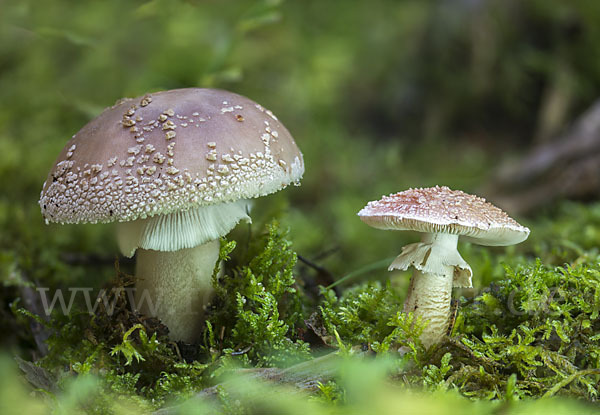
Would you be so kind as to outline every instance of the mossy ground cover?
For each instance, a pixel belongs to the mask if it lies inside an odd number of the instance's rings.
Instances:
[[[250,231],[239,232],[239,240],[221,241],[222,272],[216,269],[212,280],[217,292],[208,309],[203,341],[195,346],[171,342],[162,323],[130,311],[124,291],[113,290],[108,302],[100,304],[92,315],[78,303],[68,316],[57,312],[45,320],[12,303],[16,326],[22,327],[22,339],[30,338],[29,323],[35,319],[49,331],[48,354],[34,363],[18,360],[22,373],[34,387],[34,400],[16,406],[52,409],[61,413],[119,413],[156,411],[165,406],[173,413],[199,412],[256,413],[269,409],[291,414],[307,410],[332,414],[360,410],[373,396],[383,413],[404,408],[423,408],[445,414],[443,406],[429,404],[426,395],[470,411],[520,410],[524,407],[588,411],[598,410],[600,351],[600,261],[591,240],[582,240],[580,246],[561,251],[561,236],[571,238],[580,232],[576,220],[565,221],[569,228],[561,226],[561,215],[555,223],[540,222],[545,236],[553,235],[542,248],[535,238],[510,253],[483,255],[481,249],[466,245],[468,255],[482,255],[474,269],[494,281],[476,292],[456,292],[452,327],[445,342],[426,351],[417,339],[424,323],[400,312],[405,293],[396,289],[383,268],[346,281],[344,289],[320,287],[313,291],[307,284],[314,269],[298,272],[297,257],[288,233],[275,222]],[[596,206],[564,205],[560,214],[580,213],[581,226],[598,219]],[[121,271],[117,262],[110,287],[128,287],[133,278]],[[562,264],[545,263],[534,254],[546,254],[549,262],[560,257]],[[273,377],[269,370],[284,370]],[[409,278],[405,272],[392,278]]]

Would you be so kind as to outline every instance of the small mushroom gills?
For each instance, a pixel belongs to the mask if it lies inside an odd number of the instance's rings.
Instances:
[[[117,222],[117,240],[122,253],[130,258],[137,250],[136,269],[136,307],[146,314],[157,316],[169,328],[171,339],[195,342],[200,334],[203,310],[211,294],[211,276],[219,255],[219,238],[225,235],[242,220],[249,221],[250,199],[276,192],[293,183],[298,184],[304,172],[303,158],[291,135],[273,113],[248,98],[222,90],[191,88],[158,92],[131,99],[122,99],[87,124],[66,144],[43,186],[39,203],[46,222],[71,223],[99,223]]]
[[[496,246],[505,246],[519,243],[527,239],[530,231],[511,218],[502,210],[479,197],[445,187],[411,189],[384,197],[380,200],[370,202],[357,214],[362,221],[375,228],[386,230],[408,230],[423,233],[421,242],[410,244],[403,247],[401,253],[389,267],[390,271],[395,269],[406,270],[411,266],[415,268],[404,305],[403,313],[411,313],[429,322],[420,338],[425,347],[439,343],[446,333],[449,321],[452,287],[472,287],[472,270],[459,254],[457,244],[460,237],[465,241],[481,245]]]

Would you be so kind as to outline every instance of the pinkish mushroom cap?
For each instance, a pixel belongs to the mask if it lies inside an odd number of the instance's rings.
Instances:
[[[387,230],[409,230],[426,233],[445,233],[459,235],[462,239],[479,245],[498,246],[517,244],[527,239],[530,231],[510,217],[503,211],[482,198],[464,192],[443,187],[436,186],[429,188],[410,189],[396,194],[385,196],[380,200],[369,202],[358,214],[362,221],[375,228]]]

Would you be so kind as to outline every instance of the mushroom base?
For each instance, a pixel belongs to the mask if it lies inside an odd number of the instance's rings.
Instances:
[[[191,248],[170,252],[138,249],[136,267],[136,308],[146,315],[159,318],[169,329],[169,335],[172,340],[194,343],[199,340],[203,321],[204,308],[211,298],[212,292],[211,277],[219,255],[220,244],[218,240],[214,240],[202,245]]]

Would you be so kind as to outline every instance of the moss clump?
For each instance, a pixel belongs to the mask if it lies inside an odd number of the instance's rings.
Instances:
[[[283,366],[309,357],[309,349],[307,344],[297,338],[296,330],[303,322],[304,314],[302,293],[294,277],[293,271],[297,261],[296,253],[291,249],[291,242],[286,239],[286,233],[279,231],[278,223],[274,222],[267,226],[267,230],[251,244],[244,257],[239,259],[244,265],[228,268],[222,276],[215,272],[213,285],[216,289],[216,294],[208,314],[207,329],[207,342],[214,354],[235,358],[236,362],[246,365],[251,364],[257,366]],[[222,241],[221,259],[226,260],[235,247],[235,243]]]
[[[348,290],[338,299],[332,290],[323,290],[325,300],[320,307],[320,314],[323,325],[329,334],[335,335],[337,342],[347,343],[351,345],[359,345],[365,350],[372,350],[377,353],[384,353],[389,351],[392,346],[396,349],[406,347],[415,354],[422,354],[424,350],[419,338],[424,327],[424,323],[413,318],[412,314],[406,315],[402,313],[402,300],[388,284],[384,286],[377,281]],[[327,339],[331,344],[331,338]]]
[[[505,267],[506,277],[488,288],[481,295],[469,300],[462,298],[451,336],[443,343],[425,351],[418,341],[420,323],[398,312],[402,303],[390,288],[373,283],[349,290],[339,299],[330,291],[326,292],[326,299],[321,308],[323,323],[330,334],[339,336],[342,342],[372,350],[381,354],[399,353],[405,356],[404,363],[396,373],[407,384],[433,390],[455,389],[465,396],[480,399],[508,399],[512,397],[537,397],[558,395],[573,396],[596,402],[600,391],[600,283],[600,258],[596,258],[589,263],[574,266],[554,267],[544,266],[540,261],[514,269]]]
[[[467,351],[480,361],[480,366],[461,367],[453,375],[453,381],[466,395],[481,397],[487,396],[498,397],[495,385],[507,385],[511,375],[515,375],[514,386],[522,396],[548,396],[558,393],[596,401],[600,392],[600,334],[600,268],[599,257],[587,263],[574,266],[553,267],[545,266],[538,259],[535,263],[514,269],[507,267],[505,279],[493,284],[479,296],[472,300],[463,300],[464,305],[459,313],[454,331],[457,335],[455,339],[466,347]]]
[[[56,390],[67,390],[75,378],[92,378],[96,392],[85,405],[100,408],[97,413],[105,413],[115,397],[134,404],[142,411],[163,405],[167,399],[184,399],[203,386],[206,381],[203,375],[207,366],[198,362],[187,363],[183,359],[176,344],[169,341],[167,328],[154,318],[149,318],[131,310],[125,290],[134,280],[121,273],[117,267],[117,279],[104,302],[99,302],[94,313],[77,311],[64,315],[55,312],[48,323],[38,320],[47,325],[52,334],[47,342],[49,353],[37,363],[57,379]]]

